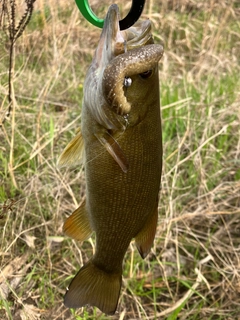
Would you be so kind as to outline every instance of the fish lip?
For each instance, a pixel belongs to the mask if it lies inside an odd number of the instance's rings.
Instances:
[[[120,21],[120,15],[118,6],[116,4],[112,4],[109,8],[107,15],[105,19],[104,25],[103,27],[102,36],[105,37],[107,43],[110,43],[107,41],[111,40],[111,42],[116,39],[117,33],[120,32],[119,19]]]
[[[119,8],[116,4],[112,4],[109,8],[105,19],[103,28],[99,43],[96,54],[96,58],[98,63],[103,67],[115,56],[119,54],[124,52],[125,40],[122,33],[121,33],[119,24],[120,18]]]

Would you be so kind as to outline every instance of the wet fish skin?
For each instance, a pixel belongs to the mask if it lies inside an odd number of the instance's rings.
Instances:
[[[158,201],[161,177],[162,161],[162,140],[159,98],[158,62],[163,54],[163,48],[159,45],[155,45],[150,35],[150,29],[148,24],[144,22],[143,32],[147,40],[144,44],[140,32],[133,28],[121,33],[118,24],[118,9],[116,5],[112,5],[109,9],[99,44],[94,58],[85,81],[81,133],[77,138],[84,141],[86,188],[86,199],[64,223],[64,233],[82,242],[89,237],[94,230],[96,234],[96,251],[93,257],[84,265],[73,279],[63,301],[67,307],[78,308],[87,305],[95,306],[108,315],[116,312],[122,281],[122,262],[130,242],[134,238],[139,252],[144,259],[148,253],[154,240],[158,216]],[[75,139],[65,150],[59,161],[61,165],[75,162],[71,158],[71,150],[75,145],[82,146]],[[128,87],[123,87],[123,81],[125,77],[130,77],[133,83]],[[130,51],[125,50],[128,45],[128,39],[131,47]],[[134,43],[134,36],[138,39]],[[127,38],[131,35],[131,41]],[[72,152],[76,158],[76,153]]]

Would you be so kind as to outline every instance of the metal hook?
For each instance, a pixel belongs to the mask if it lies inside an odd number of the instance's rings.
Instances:
[[[146,0],[132,0],[132,5],[130,10],[127,16],[123,19],[119,21],[120,29],[120,30],[124,30],[132,26],[139,18],[140,17],[144,7],[145,1]],[[75,0],[78,7],[83,16],[91,23],[96,26],[100,28],[102,28],[104,23],[104,19],[100,19],[94,14],[89,5],[88,0]]]

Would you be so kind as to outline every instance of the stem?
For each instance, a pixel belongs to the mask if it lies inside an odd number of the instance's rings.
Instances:
[[[13,67],[14,59],[14,41],[11,41],[10,47],[9,60],[9,69],[8,86],[8,97],[9,103],[8,110],[6,116],[9,117],[11,112],[12,106],[12,101],[13,85],[13,81],[14,65]]]
[[[15,132],[15,117],[16,103],[14,93],[14,87],[13,83],[14,75],[14,71],[15,51],[15,47],[14,42],[11,43],[10,52],[9,75],[9,106],[7,116],[9,116],[12,109],[12,113],[11,130],[12,131],[11,138],[10,148],[9,161],[9,171],[14,187],[17,188],[17,185],[16,180],[14,174],[14,152]]]

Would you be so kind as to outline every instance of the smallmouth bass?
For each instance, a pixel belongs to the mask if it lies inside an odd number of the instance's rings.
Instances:
[[[158,217],[158,203],[162,166],[162,138],[160,110],[158,63],[163,54],[163,46],[154,43],[151,33],[151,24],[149,20],[138,22],[132,27],[124,31],[119,30],[119,13],[118,8],[115,4],[110,6],[105,21],[100,40],[91,65],[85,78],[82,112],[81,130],[65,148],[59,160],[59,166],[74,164],[84,152],[84,163],[86,179],[86,200],[73,213],[66,221],[63,228],[65,234],[79,241],[83,241],[90,237],[94,231],[96,235],[96,253],[80,270],[71,282],[64,299],[65,306],[72,308],[78,308],[85,305],[96,306],[103,312],[107,314],[114,314],[117,307],[122,281],[122,265],[124,256],[133,237],[138,250],[143,259],[150,251],[155,235]]]

